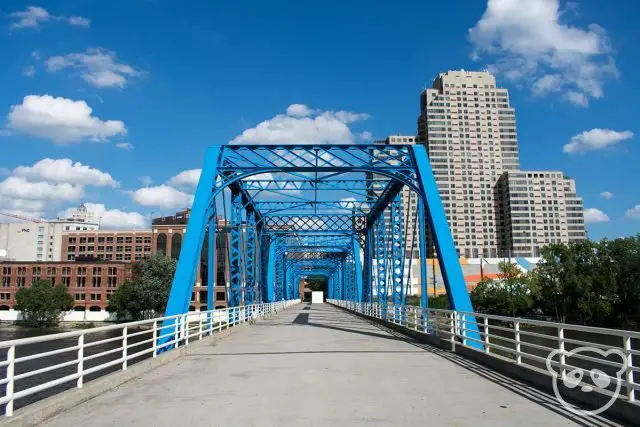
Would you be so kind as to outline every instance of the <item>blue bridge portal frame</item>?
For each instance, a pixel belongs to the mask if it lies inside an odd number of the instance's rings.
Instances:
[[[420,145],[215,145],[208,149],[192,208],[165,314],[169,316],[187,312],[201,256],[207,256],[208,309],[213,309],[214,286],[226,286],[229,306],[235,306],[299,298],[298,281],[308,277],[322,277],[327,279],[329,298],[353,301],[403,304],[408,286],[412,256],[405,242],[419,240],[422,307],[427,307],[426,227],[431,230],[451,309],[468,312],[473,310],[446,217],[425,148]],[[227,251],[222,257],[228,268],[228,283],[217,283],[216,233],[226,232]],[[410,209],[403,207],[401,197],[405,188],[417,195],[416,217],[410,218]],[[406,224],[411,221],[418,226],[419,236],[408,236]],[[208,253],[201,253],[205,237],[208,241]]]

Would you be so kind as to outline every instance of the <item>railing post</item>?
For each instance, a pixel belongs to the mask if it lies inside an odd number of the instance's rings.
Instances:
[[[440,331],[440,318],[439,311],[436,310],[434,311],[435,315],[435,328],[436,336],[438,336]],[[426,322],[428,314],[428,308],[426,313],[424,313],[424,307],[423,309],[423,322]]]
[[[174,339],[175,343],[174,344],[174,348],[177,349],[179,344],[180,332],[180,316],[176,316],[174,320]]]
[[[451,312],[450,326],[450,330],[451,336],[450,334],[451,346],[451,351],[455,351],[456,346],[457,332],[458,319],[458,315],[456,311]]]
[[[629,402],[635,402],[634,376],[633,367],[631,336],[624,336],[624,349],[626,357],[627,366],[626,371],[626,377],[625,379],[627,383],[627,395]]]
[[[461,332],[462,338],[462,342],[463,346],[467,346],[467,339],[466,316],[467,316],[465,312],[461,314],[462,318]]]
[[[183,315],[182,323],[183,329],[183,338],[185,341],[185,345],[189,345],[189,327],[188,318],[189,314],[188,313]]]
[[[153,332],[152,330],[153,338],[153,342],[152,340],[153,346],[153,358],[156,358],[157,356],[157,336],[158,334],[157,321],[154,321],[153,324]]]
[[[516,321],[514,326],[515,328],[516,353],[516,362],[519,366],[522,362],[521,349],[521,341],[520,326],[520,322]]]
[[[202,315],[202,311],[200,311],[199,314],[199,340],[202,340],[203,334],[203,326]]]
[[[127,368],[127,357],[128,328],[126,325],[123,329],[122,340],[123,345],[122,356],[123,359],[122,364],[122,370],[126,370]]]
[[[83,384],[83,373],[84,351],[84,334],[81,334],[78,338],[77,365],[77,372],[79,376],[77,380],[77,388],[82,388]]]
[[[7,360],[6,377],[7,379],[5,396],[9,399],[8,400],[5,406],[5,416],[13,416],[14,398],[13,400],[14,392],[14,384],[15,362],[15,344],[14,346],[9,347],[7,353]]]
[[[489,330],[489,319],[485,315],[484,320],[484,332],[485,334],[484,339],[485,349],[485,353],[489,354],[490,352]]]
[[[560,326],[558,329],[559,351],[559,361],[561,365],[560,367],[561,375],[561,379],[565,380],[566,376],[566,370],[564,366],[566,361],[565,350],[564,331],[563,327]]]

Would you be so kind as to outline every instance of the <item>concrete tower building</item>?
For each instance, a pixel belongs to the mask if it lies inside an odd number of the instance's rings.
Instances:
[[[461,257],[498,257],[498,215],[494,206],[493,187],[504,171],[520,169],[515,116],[515,110],[510,106],[508,90],[496,87],[495,77],[487,72],[449,71],[438,75],[431,89],[425,89],[420,98],[420,115],[418,121],[418,142],[426,145],[434,173],[457,248]]]

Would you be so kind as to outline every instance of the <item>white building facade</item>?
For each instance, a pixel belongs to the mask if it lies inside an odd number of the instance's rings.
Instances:
[[[62,236],[64,232],[98,230],[99,226],[92,213],[91,215],[82,204],[72,215],[69,219],[58,218],[57,220],[49,221],[17,223],[0,224],[0,261],[61,261]]]

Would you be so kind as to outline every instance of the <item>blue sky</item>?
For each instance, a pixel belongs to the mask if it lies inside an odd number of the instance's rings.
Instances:
[[[626,236],[640,232],[639,151],[637,133],[640,60],[638,56],[640,2],[633,0],[559,2],[555,0],[529,0],[525,9],[519,0],[452,0],[444,2],[327,1],[312,5],[299,2],[221,2],[131,1],[5,1],[0,8],[0,48],[3,60],[0,69],[0,210],[48,218],[82,201],[91,203],[108,226],[142,227],[151,212],[167,214],[188,203],[197,172],[182,172],[200,168],[205,147],[211,143],[276,141],[355,142],[396,133],[415,134],[420,92],[438,73],[451,69],[495,69],[500,86],[510,89],[511,103],[516,109],[522,168],[561,170],[577,180],[577,189],[589,211],[588,233],[593,238]],[[574,139],[573,149],[562,149]]]

